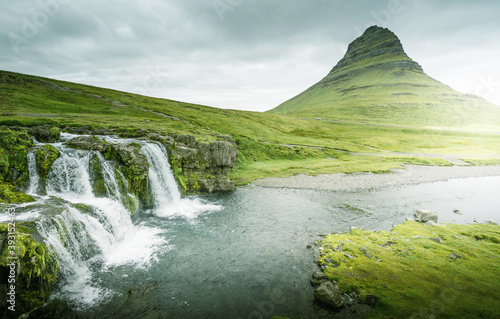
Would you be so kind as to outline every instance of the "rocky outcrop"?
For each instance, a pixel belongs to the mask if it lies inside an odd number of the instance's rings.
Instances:
[[[47,143],[53,143],[58,140],[60,139],[60,132],[58,128],[49,126],[35,126],[37,127],[32,127],[28,129],[28,133],[36,138],[37,141]]]
[[[18,203],[21,202],[33,201],[32,197],[18,191],[25,187],[29,179],[27,153],[29,148],[35,145],[29,135],[23,130],[12,130],[1,126],[0,131],[0,202]]]
[[[236,162],[238,151],[234,141],[230,136],[222,135],[218,136],[220,140],[207,143],[197,142],[195,137],[190,135],[178,135],[173,142],[170,142],[167,148],[169,149],[169,157],[174,173],[185,193],[193,193],[200,192],[211,193],[217,191],[232,191],[236,188],[234,181],[229,180],[229,175]]]
[[[103,153],[103,155],[108,153],[112,145],[100,139],[95,136],[89,136],[79,136],[72,139],[67,142],[66,145],[73,148],[80,149],[91,150],[95,150]]]
[[[144,134],[142,139],[160,142],[167,150],[171,167],[181,189],[184,194],[203,193],[212,193],[218,191],[234,191],[236,182],[229,180],[229,175],[236,162],[238,151],[234,141],[230,136],[222,135],[218,136],[219,140],[206,143],[198,142],[194,136],[181,134],[175,137],[154,133]],[[149,165],[145,156],[141,153],[140,145],[135,143],[111,144],[95,136],[78,136],[67,142],[67,146],[79,149],[94,150],[98,151],[104,155],[106,159],[114,159],[122,165],[121,171],[128,179],[131,193],[136,194],[141,201],[147,200],[146,187],[146,181]]]
[[[37,233],[33,222],[24,223],[0,224],[0,273],[4,274],[5,281],[0,284],[0,290],[3,296],[8,298],[0,300],[0,317],[7,318],[7,313],[11,314],[15,313],[20,314],[30,311],[34,308],[42,306],[48,299],[56,282],[59,268],[57,260],[55,256],[45,244],[36,240],[35,237]],[[9,294],[12,290],[14,286],[14,293]],[[6,309],[13,306],[9,311]],[[13,308],[15,312],[11,311]]]
[[[418,63],[413,61],[407,56],[399,39],[393,32],[385,28],[373,26],[367,29],[362,35],[349,44],[348,49],[345,55],[330,72],[330,74],[338,72],[347,67],[359,62],[364,59],[383,58],[391,57],[391,59],[383,59],[388,61],[381,64],[377,64],[377,68],[389,70],[396,68],[403,70],[411,70],[423,72],[422,68]]]

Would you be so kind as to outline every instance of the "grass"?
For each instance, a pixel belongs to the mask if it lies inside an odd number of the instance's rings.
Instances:
[[[395,227],[389,232],[382,231],[374,232],[355,229],[346,234],[333,234],[326,237],[321,243],[319,262],[329,267],[324,271],[329,279],[338,281],[339,287],[345,292],[357,291],[361,301],[367,295],[374,295],[380,298],[374,314],[368,314],[368,318],[428,318],[432,315],[438,318],[500,318],[499,300],[500,268],[498,261],[500,257],[500,227],[496,225],[475,224],[471,225],[452,225],[426,226],[416,222],[409,221]],[[442,243],[434,242],[428,238],[442,238]],[[346,253],[353,255],[353,259],[346,258]],[[454,259],[452,254],[459,257]]]
[[[239,180],[248,182],[256,178],[271,176],[286,176],[298,173],[312,173],[370,171],[386,171],[393,167],[398,167],[407,162],[407,158],[388,158],[385,163],[376,158],[362,157],[352,154],[359,152],[376,154],[391,151],[420,153],[481,154],[486,156],[500,153],[500,135],[424,128],[408,128],[308,120],[266,113],[221,109],[169,100],[154,98],[123,92],[32,76],[0,71],[0,125],[34,126],[46,124],[61,127],[90,126],[94,128],[110,128],[124,133],[142,129],[165,134],[192,134],[200,141],[215,140],[217,134],[231,134],[238,144],[239,154],[233,177]],[[329,152],[340,161],[326,160]],[[292,148],[280,144],[300,145]]]

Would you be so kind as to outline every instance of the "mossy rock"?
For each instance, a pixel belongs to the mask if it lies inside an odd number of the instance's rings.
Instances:
[[[48,299],[56,282],[58,274],[58,262],[56,257],[44,243],[36,241],[34,235],[28,232],[36,232],[36,226],[30,224],[19,223],[14,228],[12,224],[0,224],[0,236],[5,239],[1,248],[0,263],[0,272],[4,273],[10,281],[9,285],[15,285],[16,297],[15,307],[16,313],[20,314],[28,312],[43,305]],[[3,315],[6,315],[5,309],[2,309]]]
[[[6,128],[0,128],[0,181],[10,182],[18,187],[22,187],[29,179],[28,169],[27,150],[34,145],[34,144],[29,135],[22,131],[17,131]]]
[[[16,190],[15,186],[9,183],[4,182],[0,182],[0,203],[11,203],[16,204],[21,203],[30,202],[34,201],[34,198],[28,194],[16,191]]]
[[[37,140],[37,141],[47,143],[53,143],[60,139],[60,132],[58,128],[49,126],[35,126],[37,127],[32,127],[28,129],[28,133],[34,136]]]
[[[329,235],[321,242],[321,254],[317,261],[324,269],[328,279],[337,281],[340,288],[346,293],[353,291],[359,292],[359,301],[376,308],[369,318],[405,318],[424,313],[425,317],[460,318],[465,313],[474,318],[499,318],[500,311],[497,306],[500,295],[497,288],[499,271],[497,260],[500,255],[500,226],[480,224],[468,225],[456,225],[452,224],[428,226],[410,220],[388,231],[367,231],[353,228],[350,233]],[[439,243],[432,240],[440,237]]]
[[[45,180],[55,160],[59,158],[60,153],[54,146],[50,145],[44,145],[35,151],[36,163],[37,171],[42,180]]]

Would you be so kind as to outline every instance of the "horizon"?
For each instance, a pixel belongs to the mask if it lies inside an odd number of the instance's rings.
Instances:
[[[460,0],[453,6],[436,4],[431,1],[393,0],[376,2],[360,1],[348,4],[337,1],[287,2],[281,1],[249,3],[243,0],[220,0],[206,1],[199,7],[192,0],[181,3],[150,1],[145,4],[129,4],[116,7],[109,3],[57,0],[43,0],[35,7],[24,1],[7,4],[7,8],[0,13],[0,25],[4,33],[0,50],[0,69],[150,96],[220,108],[263,112],[273,108],[303,91],[323,78],[344,55],[348,45],[372,25],[388,28],[398,36],[407,55],[420,64],[428,75],[460,92],[478,95],[500,106],[500,84],[498,60],[500,45],[493,40],[500,36],[500,22],[493,18],[500,4],[487,1],[469,3]],[[141,18],[152,22],[145,25]]]

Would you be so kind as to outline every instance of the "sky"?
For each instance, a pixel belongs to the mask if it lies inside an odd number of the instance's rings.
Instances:
[[[266,111],[293,97],[323,78],[345,54],[348,45],[369,26],[376,25],[388,28],[399,37],[408,56],[422,65],[427,74],[461,92],[479,95],[500,106],[500,0],[461,1],[397,0],[147,0],[140,1],[96,0],[3,0],[0,6],[0,69],[163,98],[224,108],[258,111]]]

